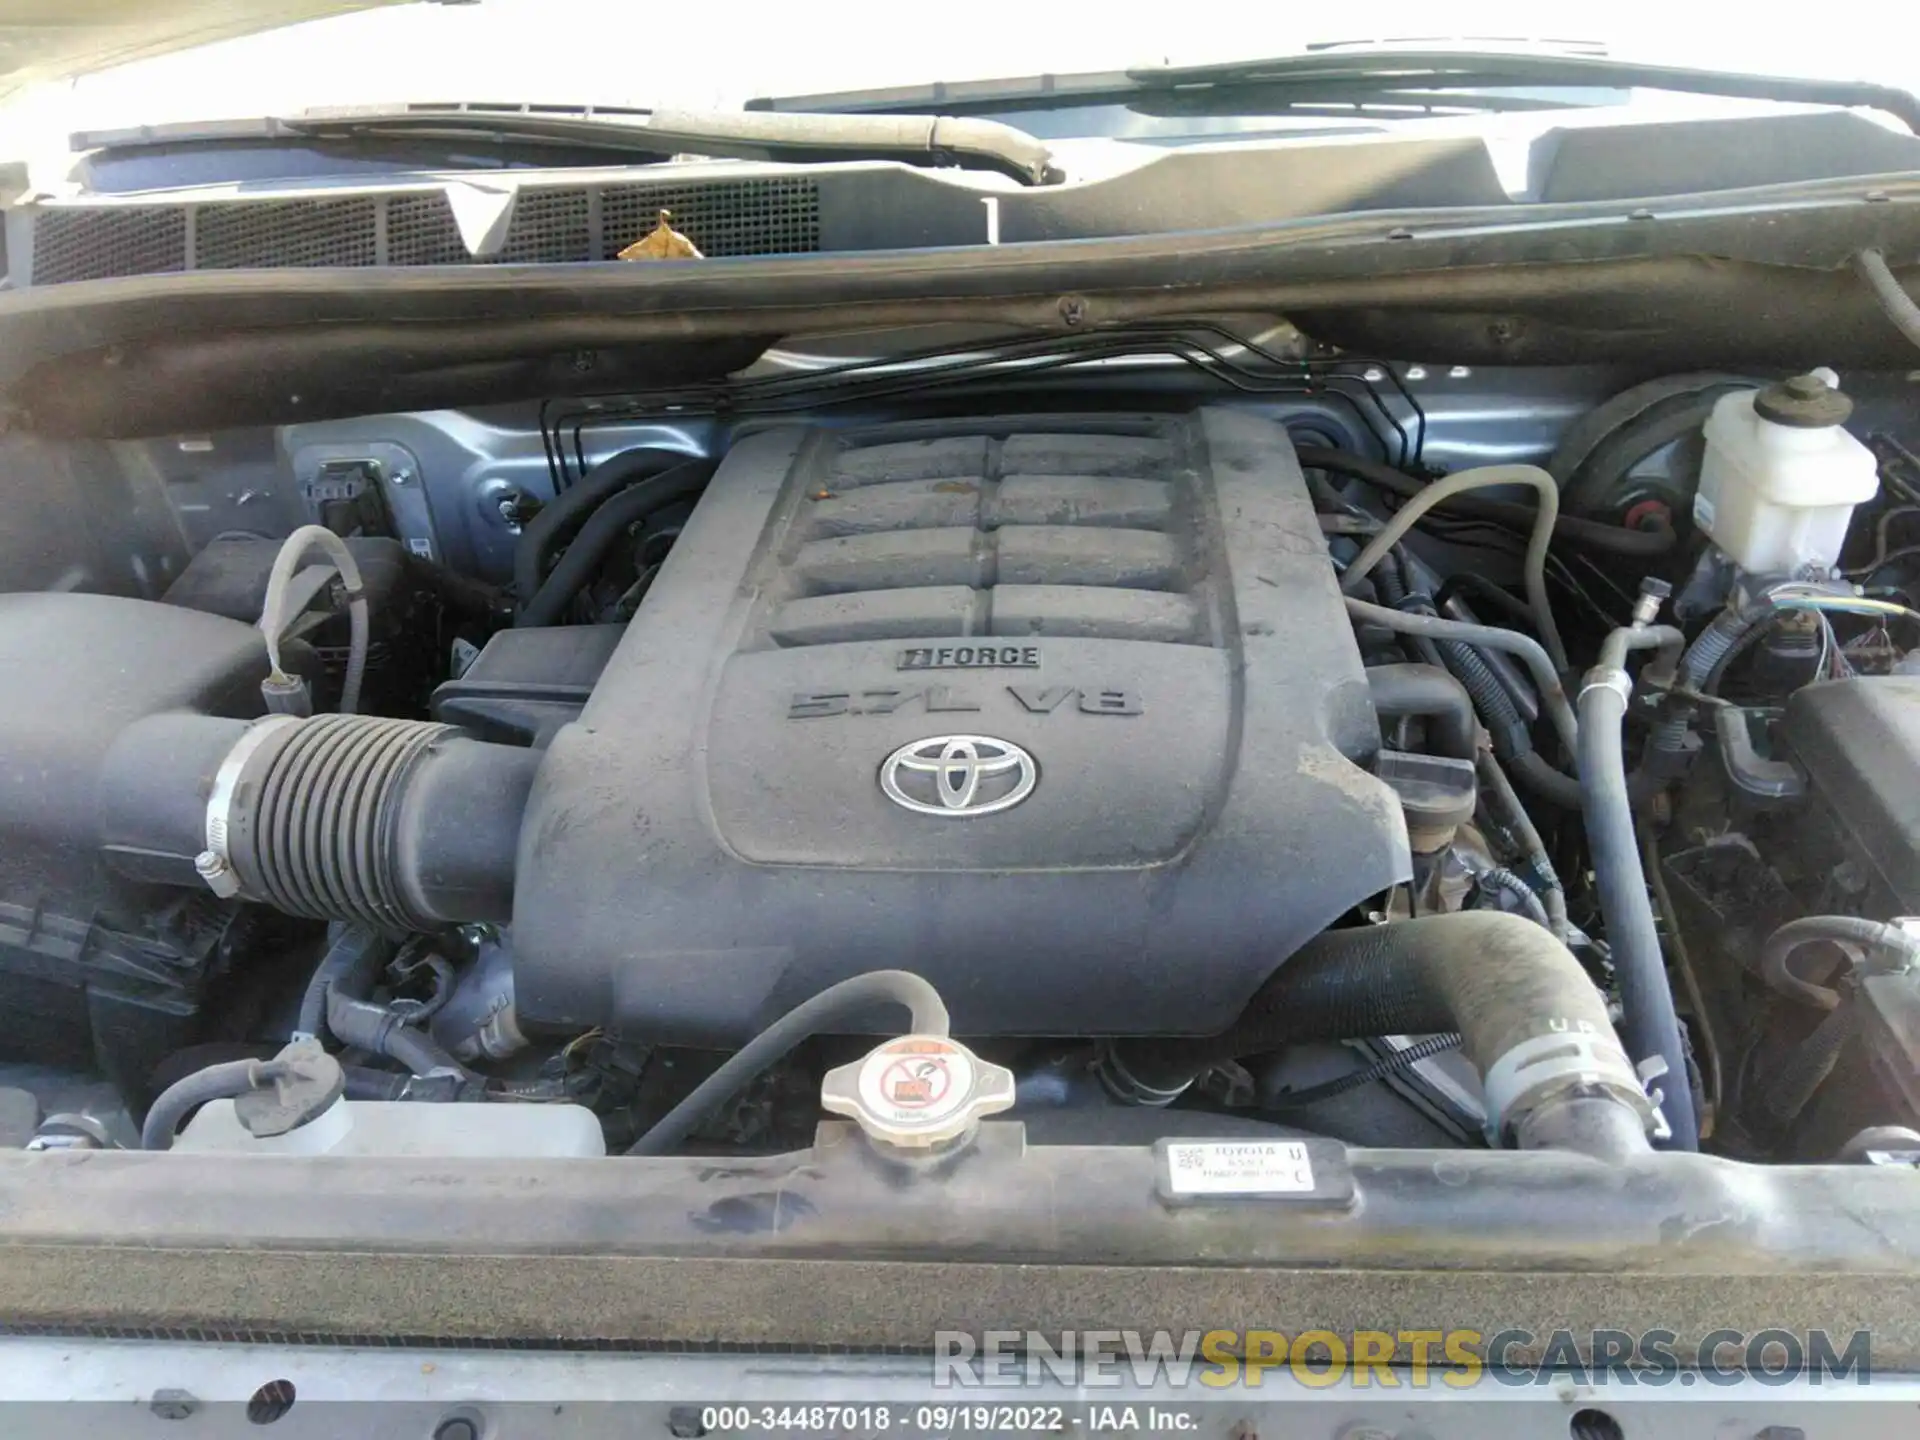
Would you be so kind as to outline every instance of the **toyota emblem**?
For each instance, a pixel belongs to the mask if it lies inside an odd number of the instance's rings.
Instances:
[[[1035,789],[1039,776],[1037,763],[1028,751],[1008,741],[981,735],[942,735],[912,742],[893,751],[882,764],[879,777],[882,790],[892,802],[915,813],[945,818],[974,818],[1007,810],[1023,802]]]

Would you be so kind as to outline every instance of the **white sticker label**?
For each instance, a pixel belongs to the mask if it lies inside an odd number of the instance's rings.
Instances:
[[[1693,507],[1693,515],[1695,523],[1701,529],[1712,530],[1716,517],[1716,509],[1714,503],[1703,495],[1696,494]]]
[[[1198,1142],[1169,1142],[1166,1147],[1171,1192],[1176,1195],[1251,1195],[1313,1192],[1315,1185],[1307,1146],[1302,1142],[1278,1141],[1202,1141]]]

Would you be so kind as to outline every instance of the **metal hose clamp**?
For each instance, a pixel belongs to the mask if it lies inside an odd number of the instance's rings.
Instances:
[[[1573,1027],[1573,1021],[1566,1030],[1533,1036],[1510,1048],[1489,1066],[1482,1084],[1487,1112],[1485,1131],[1490,1145],[1499,1146],[1512,1120],[1541,1101],[1569,1090],[1606,1090],[1634,1110],[1651,1133],[1657,1129],[1657,1109],[1615,1037]]]
[[[246,764],[267,739],[285,727],[302,723],[300,716],[272,714],[253,723],[226,754],[216,772],[207,805],[205,825],[206,848],[195,857],[195,869],[211,891],[224,900],[240,894],[240,881],[232,866],[229,845],[231,811]]]

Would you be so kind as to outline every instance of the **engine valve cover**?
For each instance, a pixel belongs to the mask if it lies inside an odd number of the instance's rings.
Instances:
[[[733,1044],[838,979],[877,967],[915,970],[941,990],[960,1034],[1206,1033],[1225,1027],[1278,962],[1352,906],[1409,876],[1400,806],[1368,767],[1381,742],[1368,687],[1302,475],[1284,429],[1257,416],[1206,409],[1185,417],[1115,415],[947,421],[851,431],[790,425],[745,437],[728,454],[580,715],[547,749],[521,835],[514,916],[518,1002],[526,1020],[689,1043]]]

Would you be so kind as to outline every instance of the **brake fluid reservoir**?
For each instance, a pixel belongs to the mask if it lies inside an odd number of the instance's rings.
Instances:
[[[1853,407],[1831,371],[1817,370],[1756,391],[1735,391],[1719,400],[1704,426],[1706,448],[1693,513],[1696,524],[1744,570],[1759,574],[1793,573],[1810,564],[1830,569],[1837,564],[1854,507],[1877,494],[1876,460],[1869,449],[1842,427]]]

